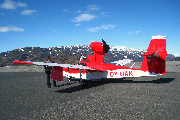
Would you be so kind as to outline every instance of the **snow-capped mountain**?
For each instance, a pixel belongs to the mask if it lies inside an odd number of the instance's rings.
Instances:
[[[85,58],[86,57],[89,55],[93,55],[93,49],[92,51],[89,45],[76,45],[74,46],[69,46],[51,47],[47,48],[33,47],[28,47],[20,48],[10,51],[0,53],[0,66],[2,66],[13,65],[12,61],[16,60],[33,61],[42,61],[48,57],[46,56],[49,56],[55,61],[53,62],[64,63],[76,64],[81,56],[82,54]],[[123,59],[127,58],[129,59],[133,59],[134,62],[142,62],[144,57],[140,56],[146,53],[146,51],[141,50],[137,50],[133,48],[128,48],[124,46],[111,46],[109,52],[105,54],[104,61],[105,62],[107,63]],[[167,56],[167,60],[172,60],[176,57],[174,55],[168,54]]]
[[[133,48],[128,48],[124,46],[111,46],[110,49],[110,51],[143,51],[141,50],[137,50]]]

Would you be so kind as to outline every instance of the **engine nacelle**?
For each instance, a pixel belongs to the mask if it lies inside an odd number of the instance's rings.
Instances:
[[[91,49],[96,52],[101,53],[99,52],[104,52],[103,49],[103,45],[105,44],[98,42],[92,42],[90,45]]]
[[[93,57],[92,55],[87,56],[87,60],[91,61],[92,62],[97,62],[102,63],[104,58],[105,53],[107,53],[110,48],[109,45],[107,45],[105,41],[102,39],[102,42],[104,43],[96,42],[92,42],[90,45],[91,49],[94,51],[93,55],[94,53]]]

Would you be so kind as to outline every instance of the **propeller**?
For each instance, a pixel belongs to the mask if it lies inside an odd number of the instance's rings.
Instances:
[[[104,44],[103,47],[103,52],[107,53],[110,48],[109,45],[107,45],[105,41],[102,39],[102,43]]]

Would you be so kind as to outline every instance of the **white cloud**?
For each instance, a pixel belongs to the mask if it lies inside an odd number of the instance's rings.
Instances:
[[[79,16],[74,18],[72,21],[75,22],[90,21],[92,19],[93,19],[98,16],[87,14],[82,14],[80,15]]]
[[[88,5],[88,10],[91,11],[99,10],[99,7],[96,5]]]
[[[105,25],[101,25],[101,27],[89,28],[86,30],[92,32],[96,32],[101,29],[107,29],[105,30],[109,29],[113,29],[116,25],[109,24],[107,25],[103,24]]]
[[[133,31],[134,32],[130,32],[127,34],[133,34],[135,32]]]
[[[19,7],[26,7],[29,6],[25,3],[18,2],[16,5]]]
[[[75,24],[75,26],[80,26],[80,24]]]
[[[5,32],[10,31],[8,27],[0,27],[0,32]]]
[[[16,7],[13,1],[7,0],[5,0],[4,3],[3,2],[0,6],[2,9],[15,9]]]
[[[128,34],[138,33],[142,31],[132,31],[134,32],[129,32]]]
[[[87,31],[93,32],[97,32],[100,28],[101,29],[100,27],[97,27],[93,28],[88,28]]]
[[[79,10],[75,12],[80,13],[83,11]]]
[[[8,32],[8,31],[21,32],[25,30],[22,28],[18,28],[14,26],[9,26],[11,27],[0,27],[0,32]]]
[[[104,29],[111,29],[109,28],[113,29],[116,25],[108,24],[110,25],[101,25],[101,28]]]
[[[66,9],[62,9],[63,12],[68,12],[68,10]]]
[[[0,4],[0,8],[5,9],[16,9],[18,7],[27,7],[27,5],[28,4],[19,2],[17,3],[12,0],[5,0],[4,3]]]
[[[21,12],[20,15],[33,15],[31,14],[36,12],[36,10],[35,10],[25,10]]]
[[[108,16],[108,13],[104,12],[101,12],[101,15],[104,16]]]
[[[136,33],[139,33],[141,31],[136,31]]]

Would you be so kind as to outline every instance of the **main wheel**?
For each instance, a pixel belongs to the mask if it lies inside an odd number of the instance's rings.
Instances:
[[[82,82],[78,82],[84,87],[87,87],[88,86],[88,82],[86,80],[82,80]]]
[[[72,80],[72,76],[71,75],[68,79],[68,81],[71,81]]]

